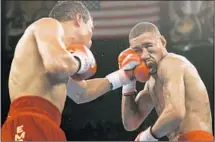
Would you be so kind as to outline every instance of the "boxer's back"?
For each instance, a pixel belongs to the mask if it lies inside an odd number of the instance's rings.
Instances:
[[[206,87],[203,82],[198,73],[196,69],[192,64],[188,62],[188,66],[185,70],[184,78],[185,92],[185,96],[186,114],[184,120],[181,125],[180,131],[185,132],[195,130],[201,130],[209,132],[213,133],[212,132],[212,118],[211,114],[209,97],[207,91]]]
[[[11,102],[15,99],[21,96],[28,95],[37,95],[42,97],[50,101],[59,108],[60,111],[62,111],[65,102],[66,94],[61,92],[65,92],[65,88],[66,86],[64,82],[60,82],[55,79],[57,78],[52,78],[48,77],[45,71],[41,56],[40,56],[35,37],[33,33],[35,26],[41,26],[43,25],[34,24],[37,22],[35,22],[27,28],[21,39],[19,41],[16,47],[13,60],[11,66],[11,68],[9,78],[9,90],[11,101]]]
[[[198,72],[194,66],[186,59],[181,56],[176,55],[176,57],[183,60],[184,64],[186,64],[186,68],[184,70],[184,76],[185,96],[185,108],[186,113],[184,118],[180,126],[176,131],[171,133],[168,137],[173,140],[177,140],[180,135],[189,132],[193,131],[198,130],[204,131],[212,133],[212,118],[211,114],[209,98],[208,95],[207,90]]]
[[[185,65],[185,68],[179,68],[176,70],[180,70],[185,73],[184,74],[185,97],[185,106],[186,112],[185,117],[180,125],[177,130],[171,132],[168,136],[170,140],[177,140],[177,137],[182,133],[188,132],[194,130],[201,130],[209,132],[212,132],[212,122],[211,115],[210,104],[207,91],[205,86],[198,73],[195,67],[188,60],[183,57],[179,55],[173,54],[170,53],[169,55],[164,58],[169,58],[170,62],[172,60],[171,59],[180,61],[181,63]],[[155,82],[154,84],[152,79],[150,89],[155,88],[155,92],[153,91],[155,95],[151,95],[157,99],[154,99],[156,104],[156,110],[158,113],[159,116],[165,107],[163,100],[164,102],[163,96],[166,95],[161,93],[163,92],[159,89],[162,88],[162,83],[158,80],[156,80],[156,84]],[[171,65],[169,65],[169,68],[171,68]]]

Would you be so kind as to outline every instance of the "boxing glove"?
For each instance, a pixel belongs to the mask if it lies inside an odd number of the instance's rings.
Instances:
[[[121,67],[125,70],[133,70],[134,73],[134,77],[140,82],[145,83],[149,78],[150,77],[149,73],[149,69],[145,63],[145,62],[142,61],[140,56],[133,50],[131,49],[133,48],[129,48],[125,50],[119,55],[118,59],[119,67],[120,69]],[[129,61],[129,65],[128,63]]]
[[[79,44],[71,44],[67,49],[68,51],[72,53],[72,54],[80,63],[79,69],[76,74],[72,76],[73,79],[78,80],[84,80],[89,78],[95,74],[97,69],[97,67],[95,59],[92,53],[86,46]]]
[[[135,76],[137,76],[141,74],[138,72],[145,73],[139,69],[142,69],[136,66],[142,65],[142,62],[140,57],[130,48],[128,48],[121,53],[118,58],[119,68],[120,68],[119,70],[108,75],[106,77],[112,84],[112,90],[116,89],[124,85],[126,85],[127,87],[124,86],[124,90],[128,90],[126,91],[127,93],[130,91],[132,92],[136,90],[136,83]],[[131,83],[133,84],[131,85],[127,85]],[[135,69],[135,73],[134,71]]]
[[[139,65],[135,67],[134,71],[134,75],[137,81],[144,83],[149,80],[150,76],[149,71],[149,69],[144,61],[141,61]]]
[[[136,81],[135,77],[134,72],[135,67],[139,65],[141,62],[141,58],[130,48],[127,49],[120,53],[120,55],[118,57],[118,61],[119,69],[123,69],[124,70],[126,75],[130,77],[131,81],[127,84],[123,85],[122,89],[122,93],[123,95],[127,95],[136,94]]]
[[[131,73],[133,73],[133,76],[134,78],[131,83],[124,85],[122,89],[122,93],[125,95],[134,94],[136,91],[136,80],[142,82],[146,82],[149,78],[149,70],[146,65],[145,62],[142,61],[140,56],[133,50],[131,49],[133,48],[128,48],[120,54],[118,58],[119,68],[121,68],[125,70],[128,74],[128,70]]]

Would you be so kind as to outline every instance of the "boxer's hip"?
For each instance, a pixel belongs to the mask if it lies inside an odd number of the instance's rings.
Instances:
[[[39,141],[54,140],[58,140],[62,141],[66,140],[65,134],[64,133],[60,128],[61,119],[61,115],[57,107],[47,100],[38,96],[26,96],[18,98],[11,103],[9,112],[8,117],[4,124],[2,128],[2,139],[5,140],[11,140],[15,141],[20,140],[27,140],[25,141],[32,140]]]
[[[194,131],[190,131],[185,133],[180,134],[178,138],[178,141],[214,141],[214,136],[210,133],[206,131],[200,130],[192,130]]]
[[[45,119],[55,125],[59,127],[61,122],[61,114],[58,108],[53,104],[49,101],[39,96],[35,96],[29,95],[31,96],[23,96],[16,99],[11,103],[9,112],[7,120],[15,119],[24,115],[29,115],[41,118],[41,119]]]

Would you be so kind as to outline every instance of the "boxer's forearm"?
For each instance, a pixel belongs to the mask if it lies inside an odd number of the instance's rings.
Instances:
[[[131,95],[129,96],[122,96],[122,105],[121,107],[122,119],[124,127],[127,131],[132,131],[136,129],[140,125],[136,123],[138,123],[140,118],[140,114],[138,108],[138,107],[135,101],[135,95]]]
[[[111,85],[109,81],[105,78],[100,78],[92,79],[85,81],[86,80],[78,81],[77,81],[71,78],[69,78],[69,80],[67,84],[67,93],[68,97],[72,99],[75,103],[79,104],[89,102],[101,96],[107,92],[111,90]]]
[[[81,87],[83,87],[83,91],[82,89],[81,93],[77,94],[77,97],[76,102],[80,104],[80,103],[84,103],[92,101],[103,95],[109,91],[111,90],[111,85],[109,81],[105,78],[96,78],[94,79],[86,80],[86,85]]]
[[[152,128],[152,132],[157,138],[161,138],[161,137],[165,136],[176,129],[180,124],[183,118],[178,115],[177,114],[177,113],[173,111],[175,110],[170,109],[166,108],[168,109],[164,109],[164,110],[160,116],[159,117],[155,124],[154,124]]]
[[[86,81],[87,83],[87,88],[86,99],[90,101],[95,99],[103,95],[109,91],[111,90],[111,83],[105,78],[94,78],[96,79],[91,79]]]

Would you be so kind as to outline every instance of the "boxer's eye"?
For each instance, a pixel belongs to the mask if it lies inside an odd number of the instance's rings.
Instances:
[[[146,48],[153,47],[152,44],[153,43],[145,42],[147,43],[143,43],[142,46],[141,44],[142,48]]]
[[[136,46],[133,48],[134,52],[139,53],[143,52],[142,51],[142,50],[141,46]]]

